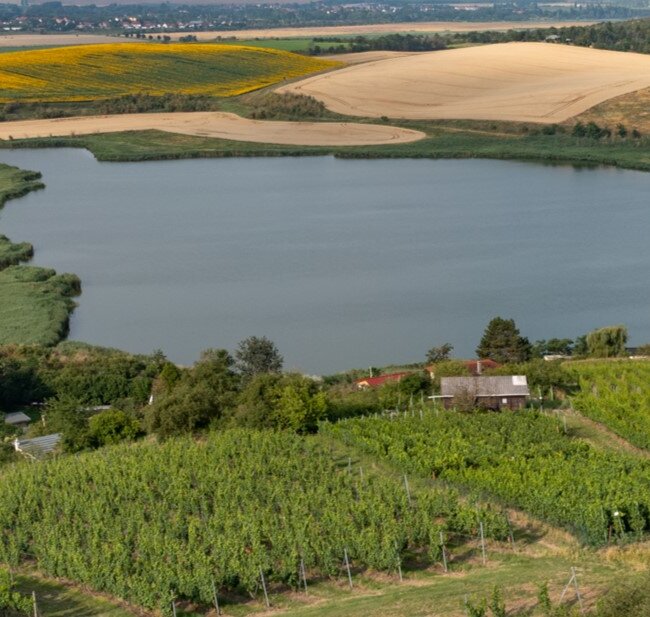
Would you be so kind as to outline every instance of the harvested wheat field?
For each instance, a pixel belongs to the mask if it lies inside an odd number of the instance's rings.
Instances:
[[[600,50],[547,43],[507,43],[417,54],[361,64],[303,80],[281,87],[278,91],[310,95],[322,101],[330,110],[347,115],[417,119],[476,119],[551,123],[562,122],[606,100],[650,86],[650,55]]]
[[[624,125],[628,130],[636,128],[645,135],[650,134],[650,87],[611,99],[592,108],[576,117],[576,121],[588,122],[593,121],[600,125],[609,127],[614,131],[618,125]]]
[[[153,113],[78,117],[47,120],[31,120],[0,123],[0,140],[70,136],[129,131],[154,130],[197,136],[219,138],[240,141],[290,145],[331,146],[374,145],[393,143],[406,143],[416,141],[426,136],[423,132],[384,125],[345,123],[266,121],[246,119],[231,113],[215,112],[187,112],[183,113]]]
[[[590,21],[557,21],[523,21],[477,22],[444,21],[383,23],[379,24],[363,24],[332,26],[317,26],[251,29],[220,31],[205,31],[191,32],[200,40],[214,40],[218,37],[233,38],[240,40],[274,38],[293,38],[320,36],[338,36],[371,35],[395,33],[430,33],[484,31],[528,30],[540,28],[582,26],[590,25],[598,22]],[[187,32],[166,33],[175,40],[187,35]]]
[[[43,101],[56,102],[93,100],[143,92],[154,95],[177,93],[217,96],[233,96],[271,85],[287,79],[294,78],[338,66],[336,62],[311,58],[279,50],[230,45],[196,44],[121,43],[117,44],[88,45],[15,52],[0,54],[0,102],[21,101]]]

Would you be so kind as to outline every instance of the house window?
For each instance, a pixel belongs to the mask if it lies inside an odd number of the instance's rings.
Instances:
[[[508,399],[506,398],[502,398],[502,404],[506,404],[508,403]]]

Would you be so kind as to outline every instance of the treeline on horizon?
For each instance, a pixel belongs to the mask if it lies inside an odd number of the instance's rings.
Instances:
[[[619,3],[606,5],[595,4],[564,6],[540,6],[534,3],[507,3],[472,7],[472,10],[459,10],[454,6],[441,2],[401,2],[394,4],[371,3],[360,5],[324,2],[244,5],[238,4],[112,4],[104,6],[64,4],[60,2],[45,2],[22,7],[15,4],[0,4],[0,20],[10,21],[22,17],[21,26],[29,31],[68,32],[83,30],[94,31],[102,22],[104,30],[122,32],[120,18],[133,17],[149,23],[201,23],[201,29],[224,31],[246,28],[298,27],[307,26],[436,21],[476,22],[489,21],[526,21],[540,19],[586,20],[627,19],[650,14],[650,7],[631,0],[628,4]],[[150,27],[144,31],[157,32],[163,30]]]

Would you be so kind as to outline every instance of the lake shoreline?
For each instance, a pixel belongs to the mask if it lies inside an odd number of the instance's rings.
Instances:
[[[333,156],[343,159],[489,159],[589,166],[607,166],[640,171],[650,171],[650,145],[647,138],[608,141],[573,137],[565,133],[552,135],[538,134],[498,133],[464,126],[457,123],[403,122],[391,121],[392,126],[425,132],[427,137],[415,142],[367,146],[302,146],[236,141],[217,138],[192,136],[153,130],[60,137],[0,141],[0,149],[41,148],[82,148],[88,150],[100,162],[131,162],[209,158],[292,157]]]

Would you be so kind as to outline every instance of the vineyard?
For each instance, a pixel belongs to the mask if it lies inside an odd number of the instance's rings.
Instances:
[[[618,361],[616,362],[604,362],[572,363],[570,371],[578,377],[579,391],[572,399],[573,406],[584,415],[607,426],[612,430],[635,445],[642,448],[650,449],[650,361]]]
[[[311,58],[283,51],[230,45],[194,44],[125,43],[78,46],[6,53],[0,56],[0,102],[29,101],[65,102],[102,99],[141,92],[156,95],[175,93],[224,97],[238,95],[282,81],[335,67],[339,63]]]
[[[585,542],[597,545],[620,539],[637,539],[650,530],[650,462],[622,455],[597,451],[584,442],[565,436],[563,426],[558,420],[533,412],[495,414],[485,413],[464,414],[427,412],[422,418],[409,416],[396,419],[369,418],[346,420],[334,425],[325,425],[324,431],[348,444],[356,446],[373,455],[387,459],[402,470],[456,484],[497,498],[549,522],[569,529]]]
[[[317,440],[286,434],[233,430],[207,436],[202,442],[186,439],[118,447],[30,466],[19,466],[3,474],[0,496],[0,561],[11,564],[33,559],[41,572],[75,581],[150,608],[168,608],[173,597],[211,604],[214,588],[259,591],[262,573],[267,581],[298,586],[301,577],[339,576],[346,554],[355,567],[396,572],[403,555],[417,551],[420,558],[430,562],[440,560],[440,532],[475,534],[481,522],[489,538],[507,539],[508,522],[501,512],[483,506],[462,504],[454,490],[407,491],[400,481],[384,475],[353,472],[347,460],[339,461]]]

